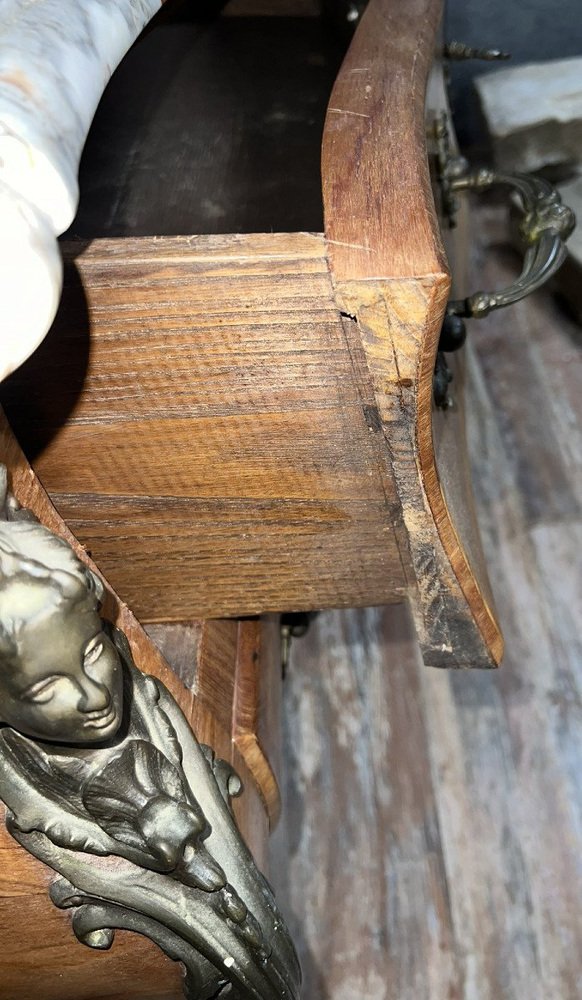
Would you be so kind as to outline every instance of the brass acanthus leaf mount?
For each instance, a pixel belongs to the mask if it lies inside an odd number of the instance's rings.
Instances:
[[[61,876],[50,887],[54,904],[72,910],[72,927],[79,941],[95,949],[110,948],[116,928],[145,934],[185,967],[184,992],[189,1000],[298,1000],[301,976],[296,954],[270,887],[257,868],[238,831],[230,807],[230,797],[241,792],[241,782],[230,765],[199,744],[174,699],[159,680],[142,674],[133,662],[125,635],[102,621],[98,613],[101,585],[67,544],[20,509],[7,494],[5,469],[0,470],[0,615],[0,797],[7,806],[7,826],[14,839]]]

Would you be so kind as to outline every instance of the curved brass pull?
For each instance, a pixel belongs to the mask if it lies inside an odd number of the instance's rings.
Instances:
[[[488,315],[492,310],[513,304],[537,289],[553,275],[564,261],[567,252],[565,244],[574,229],[576,221],[573,211],[562,203],[558,191],[546,180],[526,174],[509,174],[486,169],[481,169],[450,178],[448,183],[451,191],[475,190],[482,191],[499,184],[511,186],[519,195],[524,213],[520,226],[520,233],[526,246],[523,270],[519,278],[508,287],[496,292],[480,291],[466,298],[449,302],[447,309],[449,315],[478,318]]]

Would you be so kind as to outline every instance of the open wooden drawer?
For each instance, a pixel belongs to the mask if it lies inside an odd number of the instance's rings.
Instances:
[[[57,319],[41,349],[3,385],[2,399],[12,426],[57,509],[125,601],[144,622],[254,614],[272,611],[412,601],[426,663],[445,666],[490,666],[500,661],[502,645],[483,564],[467,481],[461,387],[454,411],[434,415],[433,370],[450,280],[431,188],[427,151],[441,97],[424,97],[439,38],[440,2],[420,0],[404,5],[372,0],[336,77],[325,119],[322,160],[324,232],[226,232],[230,210],[239,228],[252,228],[252,205],[268,187],[260,163],[250,164],[255,188],[242,209],[219,197],[229,137],[243,173],[249,157],[243,140],[257,110],[235,111],[227,127],[214,117],[237,93],[236,65],[253,27],[288,19],[223,16],[209,26],[186,25],[183,5],[166,6],[161,20],[123,62],[88,144],[82,177],[87,194],[72,232],[83,238],[64,244],[65,287]],[[176,108],[177,145],[152,154],[151,130],[168,122],[173,102],[154,101],[143,77],[159,42],[162,67],[180,63],[167,38],[177,39],[193,93],[199,94],[204,82],[191,67],[216,68],[209,82],[210,113],[193,120],[171,74],[169,86]],[[215,210],[208,207],[213,157],[189,185],[174,176],[186,120],[202,150],[216,146]],[[326,80],[335,74],[338,46],[321,57],[311,36],[304,66],[324,66]],[[164,233],[198,220],[204,235],[156,235],[156,212]],[[213,29],[230,44],[223,83]],[[98,200],[117,181],[117,214]],[[436,425],[446,427],[439,459],[435,456]],[[304,208],[294,172],[294,214]],[[125,236],[89,239],[96,228]],[[123,152],[112,158],[109,127]],[[264,63],[257,59],[259,107]],[[303,31],[315,18],[288,20]],[[317,107],[306,131],[317,134]],[[271,127],[276,128],[276,108],[270,95]],[[221,234],[211,235],[213,211]]]

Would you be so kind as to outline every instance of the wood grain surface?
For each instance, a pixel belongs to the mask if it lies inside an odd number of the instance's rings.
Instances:
[[[404,6],[388,0],[371,0],[332,90],[323,139],[322,162],[325,232],[337,304],[358,326],[400,497],[418,589],[417,620],[426,662],[437,666],[498,665],[504,644],[489,598],[489,587],[480,564],[472,565],[454,524],[460,516],[466,524],[465,493],[459,516],[445,499],[435,460],[432,419],[432,383],[439,333],[451,284],[430,180],[427,139],[440,106],[424,107],[428,80],[438,42],[441,0],[417,0]],[[452,465],[464,462],[462,435]],[[416,482],[409,474],[412,468],[418,473]]]
[[[389,0],[372,0],[340,72],[331,99],[323,143],[323,187],[327,236],[302,233],[101,240],[69,246],[65,296],[57,323],[34,359],[3,388],[2,397],[17,435],[60,513],[140,619],[145,622],[386,603],[411,598],[427,663],[446,666],[486,666],[499,662],[502,644],[481,566],[475,563],[470,490],[444,492],[435,462],[431,405],[434,357],[449,284],[429,180],[424,95],[440,14],[438,0],[416,0],[406,8]],[[459,407],[444,470],[450,482],[466,462]],[[132,155],[131,188],[152,223],[157,201],[141,180]],[[173,127],[191,128],[182,103],[176,104]],[[247,19],[234,17],[228,31],[247,31]],[[175,28],[188,22],[181,5]],[[132,145],[137,158],[144,136]]]
[[[286,883],[282,867],[276,868],[303,963],[306,995],[311,1000],[479,1000],[578,1000],[581,994],[582,892],[582,689],[581,571],[582,509],[582,335],[546,291],[472,326],[467,415],[481,525],[508,652],[499,672],[445,673],[423,669],[409,616],[403,608],[321,613],[306,639],[295,641],[284,692],[287,774],[280,838],[286,831],[291,860]],[[501,288],[520,268],[510,245],[503,210],[494,207],[473,209],[472,283]]]
[[[389,0],[370,0],[334,85],[328,107],[322,149],[322,170],[325,230],[334,279],[337,283],[389,278],[398,279],[448,274],[431,188],[426,152],[425,97],[428,74],[435,55],[436,39],[442,13],[441,0],[410,0],[406,5]]]
[[[363,404],[341,318],[333,300],[323,237],[305,234],[94,241],[90,247],[69,247],[76,264],[67,270],[64,297],[57,324],[34,358],[3,387],[2,394],[13,428],[56,507],[121,596],[144,622],[254,614],[263,611],[377,603],[402,599],[407,583],[403,566],[407,555],[396,535],[399,504],[373,424],[374,411]]]

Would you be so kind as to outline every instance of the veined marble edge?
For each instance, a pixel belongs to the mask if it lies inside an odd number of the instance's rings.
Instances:
[[[0,379],[4,378],[31,355],[51,327],[62,291],[62,266],[56,238],[70,226],[78,206],[78,165],[94,113],[111,74],[152,16],[160,9],[163,0],[34,0],[5,0],[0,29]]]

